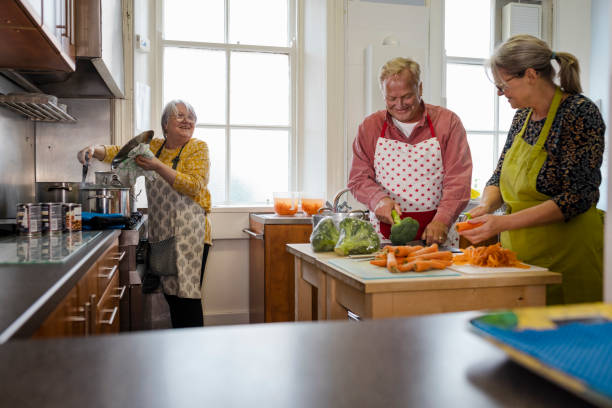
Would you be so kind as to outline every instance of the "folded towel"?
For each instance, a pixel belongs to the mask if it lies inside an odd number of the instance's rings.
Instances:
[[[82,212],[82,224],[84,230],[119,229],[124,228],[130,224],[130,218],[118,213],[114,214],[109,214],[90,212]]]
[[[147,180],[153,180],[157,177],[157,173],[152,170],[145,170],[143,169],[135,163],[134,158],[139,155],[151,158],[155,157],[148,144],[141,143],[128,153],[128,158],[126,159],[117,166],[117,174],[121,180],[128,180],[132,187],[135,183],[136,179],[140,176],[144,176]]]

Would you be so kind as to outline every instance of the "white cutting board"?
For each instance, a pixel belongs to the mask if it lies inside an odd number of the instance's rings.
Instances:
[[[507,267],[488,267],[469,265],[452,265],[446,268],[462,273],[467,274],[490,274],[505,273],[522,272],[526,272],[547,271],[547,268],[533,265],[529,265],[529,268]]]

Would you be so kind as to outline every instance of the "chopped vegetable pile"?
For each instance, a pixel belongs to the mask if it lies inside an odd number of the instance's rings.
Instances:
[[[528,269],[530,266],[520,262],[517,258],[515,253],[508,249],[502,248],[500,242],[494,245],[475,247],[471,246],[465,249],[462,249],[463,253],[454,257],[453,262],[458,265],[463,265],[467,264],[479,266],[492,267],[501,267],[508,266]]]

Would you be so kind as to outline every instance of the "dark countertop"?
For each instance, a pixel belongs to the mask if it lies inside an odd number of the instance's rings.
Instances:
[[[265,324],[169,330],[74,339],[38,340],[16,340],[0,346],[0,407],[205,407],[477,407],[578,407],[591,405],[511,361],[504,353],[469,331],[468,322],[476,313],[456,313],[407,318],[353,322],[321,322]]]
[[[105,230],[92,240],[84,245],[63,263],[37,264],[10,264],[0,265],[0,344],[12,338],[26,338],[32,335],[47,317],[109,246],[120,233],[120,230]]]

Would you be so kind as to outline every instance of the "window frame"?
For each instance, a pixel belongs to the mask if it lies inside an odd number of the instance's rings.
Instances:
[[[298,142],[297,131],[297,102],[299,55],[297,47],[297,0],[287,0],[287,37],[289,42],[288,47],[239,44],[229,44],[229,0],[224,0],[224,43],[177,40],[164,40],[163,14],[164,0],[156,0],[156,35],[155,54],[156,82],[153,107],[160,115],[164,105],[163,85],[164,71],[164,52],[166,48],[174,47],[223,51],[225,55],[226,66],[225,101],[225,123],[221,124],[205,123],[200,122],[195,124],[195,129],[223,129],[225,136],[225,197],[221,200],[213,200],[213,207],[261,204],[270,204],[272,196],[267,202],[234,202],[230,201],[231,167],[231,129],[273,130],[286,130],[288,134],[288,190],[294,190],[298,180],[297,151]],[[248,52],[282,54],[287,55],[290,75],[288,102],[289,106],[289,122],[287,126],[273,125],[241,125],[231,124],[230,106],[231,102],[230,76],[231,68],[231,52]],[[256,158],[257,161],[265,158]]]
[[[500,97],[497,93],[497,89],[491,83],[491,90],[493,98],[493,108],[494,114],[493,129],[481,130],[475,130],[465,129],[466,134],[475,135],[492,135],[493,139],[493,149],[491,158],[493,170],[497,167],[499,158],[500,144],[500,140],[502,136],[506,139],[509,129],[500,129]],[[444,83],[444,97],[445,105],[449,104],[446,91],[447,71],[448,64],[481,66],[483,71],[483,75],[485,75],[485,64],[488,58],[481,58],[454,56],[447,55],[445,43],[446,31],[442,38],[443,43],[444,61],[443,67]],[[496,37],[495,33],[498,26],[496,18],[496,0],[490,0],[490,37],[489,56],[493,53],[495,45]],[[483,189],[488,179],[480,186],[478,186],[479,191]],[[444,12],[444,19],[442,23],[444,28],[446,24],[446,13]],[[446,10],[446,1],[443,0],[443,10]],[[472,174],[471,186],[474,187]]]

